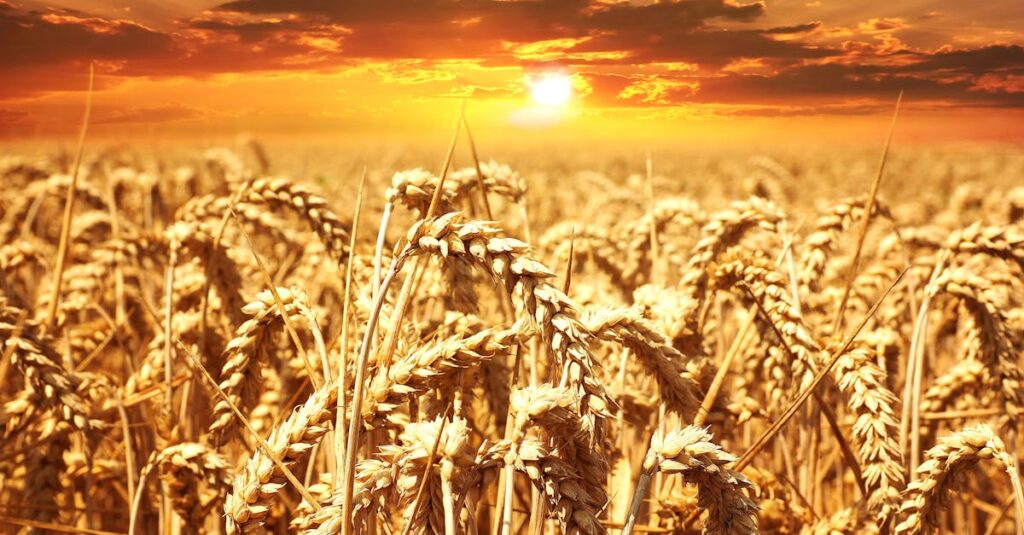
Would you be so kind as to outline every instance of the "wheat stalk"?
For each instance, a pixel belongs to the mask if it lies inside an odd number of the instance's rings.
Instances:
[[[438,218],[419,222],[410,229],[408,236],[410,255],[432,253],[451,261],[466,261],[482,267],[503,285],[515,304],[517,317],[528,317],[536,320],[541,327],[541,333],[553,352],[561,358],[568,379],[574,382],[586,396],[583,407],[595,414],[603,414],[611,402],[594,371],[595,364],[588,348],[585,331],[579,323],[579,313],[564,293],[546,281],[553,275],[545,266],[527,256],[527,245],[517,240],[502,236],[500,230],[482,222],[461,222],[456,212]]]
[[[224,350],[220,387],[228,396],[228,400],[221,400],[215,405],[209,431],[212,442],[219,445],[229,439],[237,424],[230,406],[234,405],[244,412],[250,410],[256,403],[261,387],[261,374],[259,366],[267,361],[266,355],[273,332],[272,328],[280,319],[280,310],[269,290],[259,293],[256,299],[243,308],[242,312],[251,318],[240,325]],[[308,307],[304,293],[298,290],[280,288],[277,293],[284,301],[284,310],[297,319],[304,318]]]
[[[36,393],[32,397],[42,402],[44,406],[54,406],[60,418],[82,431],[90,432],[102,429],[103,422],[92,418],[87,407],[76,391],[80,380],[77,375],[61,366],[61,360],[56,351],[49,346],[39,333],[35,324],[24,320],[25,312],[10,305],[3,296],[0,296],[0,337],[3,341],[3,351],[10,354],[12,364],[24,375],[26,384]]]
[[[304,460],[328,430],[333,419],[337,400],[337,388],[330,382],[317,390],[286,419],[273,430],[266,441],[270,447],[269,453],[259,449],[246,461],[242,470],[233,480],[231,492],[226,496],[224,504],[225,516],[225,528],[229,534],[243,532],[258,528],[265,523],[273,500],[285,484],[286,478],[270,455],[276,457],[289,469]]]
[[[868,492],[868,508],[875,514],[878,525],[886,525],[898,507],[899,494],[904,484],[902,453],[898,444],[898,425],[895,413],[896,396],[884,384],[885,373],[876,365],[873,353],[861,348],[853,348],[840,358],[833,369],[833,375],[839,388],[846,396],[847,406],[855,418],[851,434],[859,446],[857,450]]]

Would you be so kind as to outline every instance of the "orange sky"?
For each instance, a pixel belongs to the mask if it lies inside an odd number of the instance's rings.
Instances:
[[[902,139],[914,141],[1022,141],[1024,132],[1024,4],[1018,0],[964,1],[960,0],[836,1],[831,0],[622,2],[599,0],[382,0],[84,1],[43,2],[0,0],[0,137],[29,139],[73,133],[82,113],[89,60],[96,61],[97,77],[91,133],[97,136],[213,137],[247,132],[258,136],[345,136],[382,139],[411,139],[450,131],[461,100],[468,97],[471,123],[482,138],[496,141],[586,138],[698,141],[878,141],[883,136],[898,90],[907,91],[900,126]],[[527,79],[552,71],[571,77],[574,93],[566,108],[542,107],[531,102]]]

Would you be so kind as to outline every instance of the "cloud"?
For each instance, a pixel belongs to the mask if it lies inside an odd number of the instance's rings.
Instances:
[[[88,63],[93,60],[107,72],[118,72],[131,63],[141,61],[160,61],[174,56],[176,45],[169,36],[129,21],[95,18],[72,10],[19,11],[10,3],[0,5],[0,48],[8,52],[0,55],[0,73],[5,81],[0,87],[0,99],[29,96],[43,92],[57,90],[84,89],[88,86],[85,77]],[[96,89],[103,89],[107,82],[100,79]]]
[[[944,49],[935,53],[919,55],[920,61],[900,68],[902,72],[932,73],[953,72],[976,76],[999,70],[1007,70],[1018,73],[1024,73],[1024,47],[1017,45],[994,45],[971,49]]]
[[[220,5],[219,11],[233,15],[270,16],[290,15],[343,26],[353,31],[345,40],[346,55],[367,58],[484,58],[494,65],[518,64],[524,60],[581,63],[644,63],[652,61],[699,61],[710,64],[723,64],[738,57],[762,54],[790,57],[819,57],[827,52],[797,44],[787,44],[770,36],[806,32],[817,27],[815,23],[765,30],[731,31],[714,26],[718,23],[752,23],[764,14],[764,3],[741,4],[717,0],[697,0],[643,4],[592,4],[583,0],[513,1],[398,0],[334,2],[318,0],[237,0]]]
[[[129,21],[95,18],[71,10],[56,10],[19,12],[7,3],[0,12],[0,48],[10,52],[0,55],[0,68],[4,71],[29,68],[42,65],[59,65],[87,61],[126,62],[142,59],[152,59],[172,56],[175,51],[175,44],[169,36]]]
[[[98,91],[132,77],[190,76],[200,77],[223,73],[339,68],[349,62],[341,51],[341,44],[348,31],[340,26],[283,20],[241,21],[202,19],[184,21],[172,32],[158,31],[127,20],[102,18],[67,9],[19,10],[9,4],[4,4],[0,10],[0,48],[18,52],[0,55],[0,72],[8,82],[0,86],[0,99],[23,98],[54,91],[83,90],[88,86],[84,78],[89,61],[96,64]]]
[[[700,83],[696,81],[684,81],[661,78],[655,76],[645,78],[632,83],[617,95],[618,99],[628,101],[638,102],[644,104],[670,104],[695,94],[699,91]]]
[[[944,106],[987,108],[1024,108],[1024,49],[1016,46],[994,46],[971,50],[948,50],[931,54],[908,51],[893,61],[881,61],[874,64],[850,62],[797,63],[770,68],[758,58],[739,60],[712,75],[664,70],[655,75],[628,73],[608,74],[593,71],[584,73],[589,85],[588,102],[606,106],[627,106],[650,107],[701,105],[740,105],[744,115],[848,114],[852,111],[887,111],[899,90],[905,90],[910,105],[925,108]]]
[[[909,26],[902,18],[872,18],[858,24],[857,28],[861,33],[869,34],[888,33],[908,28]]]
[[[375,74],[378,82],[402,88],[414,99],[462,96],[497,99],[521,97],[521,79],[464,79],[466,69],[524,73],[557,69],[576,73],[584,100],[592,106],[651,108],[700,105],[741,106],[744,114],[809,112],[840,113],[856,101],[858,110],[889,104],[898,90],[906,88],[910,102],[943,102],[976,107],[1022,107],[1021,79],[1024,75],[1024,50],[1018,44],[991,44],[969,47],[912,48],[899,39],[912,32],[925,32],[938,13],[858,19],[839,25],[768,17],[766,3],[723,0],[686,0],[643,3],[609,3],[585,0],[349,0],[233,0],[157,29],[129,20],[55,8],[24,9],[0,0],[0,46],[19,53],[0,55],[0,72],[8,82],[0,87],[0,100],[27,98],[53,92],[85,89],[86,63],[96,61],[99,92],[133,78],[205,77],[233,73],[343,72]],[[203,112],[178,104],[129,109],[97,120],[108,122],[185,120]]]
[[[96,124],[158,123],[201,118],[208,115],[207,111],[197,108],[177,103],[169,103],[164,105],[148,107],[129,107],[110,110],[105,113],[98,113],[92,122]]]
[[[770,76],[754,76],[732,75],[710,78],[702,82],[702,90],[694,99],[706,102],[760,102],[781,104],[804,101],[837,102],[853,98],[877,100],[880,104],[890,103],[901,89],[905,91],[909,102],[923,103],[941,101],[952,102],[964,107],[989,107],[1024,108],[1024,93],[1005,91],[980,91],[972,74],[977,56],[986,56],[986,51],[946,53],[943,57],[923,56],[915,63],[895,66],[843,64],[839,63],[795,66]],[[1013,76],[1024,75],[1024,63],[1015,67],[1005,67],[1006,79],[1012,85]],[[928,64],[944,66],[941,70],[927,68]]]
[[[978,78],[971,88],[971,90],[999,93],[1007,93],[1024,94],[1024,74],[1011,74],[1007,75],[993,74],[985,74]]]

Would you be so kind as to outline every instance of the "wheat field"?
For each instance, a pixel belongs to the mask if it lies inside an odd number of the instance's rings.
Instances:
[[[510,165],[449,153],[438,168],[350,165],[338,180],[311,180],[256,142],[159,156],[126,147],[75,155],[3,156],[0,195],[0,525],[9,533],[341,533],[346,534],[749,533],[1024,533],[1024,495],[1019,478],[1024,336],[1024,162],[1019,153],[912,151],[890,156],[883,173],[876,155],[811,154],[789,161],[758,155],[616,161],[588,157]]]

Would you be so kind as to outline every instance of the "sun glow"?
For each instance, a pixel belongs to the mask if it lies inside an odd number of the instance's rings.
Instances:
[[[532,100],[537,104],[544,106],[555,107],[562,107],[569,103],[572,96],[572,80],[566,75],[554,73],[550,73],[533,80],[530,84],[530,92]]]

